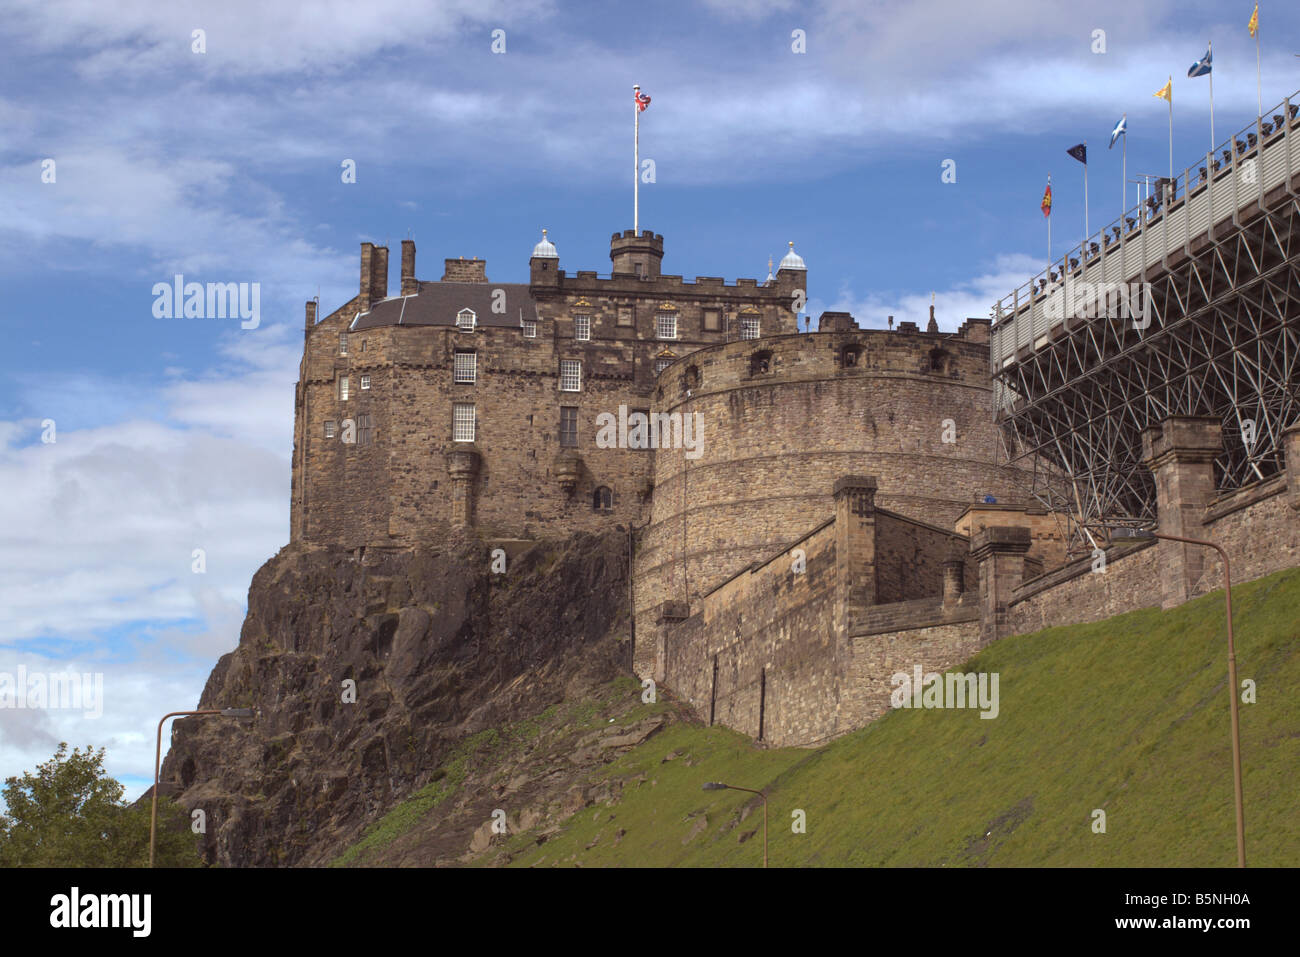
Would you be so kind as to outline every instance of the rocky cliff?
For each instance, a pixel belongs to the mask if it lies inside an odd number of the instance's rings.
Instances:
[[[584,695],[631,669],[627,537],[622,529],[599,536],[583,534],[563,542],[538,544],[508,560],[505,574],[493,573],[488,546],[473,541],[411,551],[362,555],[338,549],[287,547],[255,573],[238,649],[220,659],[206,684],[199,708],[247,707],[257,710],[251,721],[209,717],[176,721],[161,787],[187,808],[205,810],[204,856],[223,867],[326,864],[357,839],[365,827],[434,777],[441,762],[467,737],[541,712],[555,703]]]

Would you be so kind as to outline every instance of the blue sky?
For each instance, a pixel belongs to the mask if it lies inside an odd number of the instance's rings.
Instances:
[[[809,265],[810,313],[846,308],[865,326],[883,326],[887,315],[924,322],[933,290],[941,329],[955,329],[1045,265],[1047,238],[1038,200],[1053,174],[1055,250],[1082,237],[1082,168],[1063,151],[1087,139],[1093,230],[1120,213],[1120,154],[1105,144],[1119,114],[1129,112],[1129,174],[1167,169],[1167,106],[1151,94],[1174,76],[1175,165],[1193,165],[1209,146],[1208,81],[1185,76],[1213,38],[1218,139],[1246,125],[1256,114],[1255,47],[1246,30],[1250,2],[911,2],[576,4],[459,0],[455,2],[183,3],[8,0],[0,3],[0,311],[6,347],[0,352],[0,554],[0,669],[104,671],[104,717],[0,709],[0,777],[35,767],[61,740],[107,746],[109,768],[137,794],[152,774],[152,729],[162,712],[194,705],[216,657],[236,646],[251,573],[287,541],[292,405],[304,301],[319,292],[324,314],[356,293],[359,242],[389,243],[394,287],[401,238],[416,239],[420,277],[438,279],[444,256],[482,256],[493,281],[526,281],[528,253],[546,226],[566,268],[608,271],[609,234],[631,226],[632,83],[653,97],[642,118],[641,157],[655,160],[656,181],[641,190],[641,226],[665,234],[665,272],[759,279],[792,239]],[[152,287],[179,272],[191,281],[260,283],[261,324],[245,331],[235,319],[155,319]],[[1266,1],[1260,14],[1265,107],[1300,89],[1300,12]],[[191,572],[193,549],[205,550],[207,573]],[[356,161],[356,183],[341,182],[343,160]],[[205,30],[206,53],[193,52],[193,30]],[[944,160],[955,161],[956,183],[942,182]],[[55,182],[41,182],[44,160],[55,160]],[[44,421],[54,420],[56,442],[41,442]],[[505,30],[505,53],[491,52],[496,29]],[[806,54],[792,52],[794,30],[806,36]],[[1105,30],[1105,53],[1093,52],[1095,30]]]

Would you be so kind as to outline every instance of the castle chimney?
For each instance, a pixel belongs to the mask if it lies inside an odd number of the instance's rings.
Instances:
[[[442,281],[459,282],[488,283],[489,281],[485,274],[486,262],[475,257],[467,261],[463,256],[455,259],[445,259],[445,266]]]
[[[358,308],[361,314],[369,311],[372,299],[372,293],[373,271],[372,266],[374,246],[371,242],[362,242],[361,247],[360,284]]]
[[[400,294],[404,296],[413,295],[418,292],[418,283],[415,277],[415,262],[416,248],[413,240],[408,239],[401,242],[401,281]]]
[[[305,305],[305,333],[309,335],[316,322],[318,303],[314,300],[308,300]]]
[[[388,275],[388,248],[384,246],[375,246],[372,258],[371,302],[376,302],[387,297]]]
[[[935,309],[933,301],[929,308],[929,321],[927,325],[927,333],[938,333],[938,328],[935,316]]]

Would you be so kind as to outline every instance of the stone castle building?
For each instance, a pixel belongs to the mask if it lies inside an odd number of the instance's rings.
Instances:
[[[1005,462],[994,414],[987,319],[969,319],[951,333],[905,321],[890,329],[862,329],[847,313],[823,312],[814,332],[797,330],[809,270],[793,248],[765,281],[662,274],[663,236],[629,231],[611,237],[612,273],[566,272],[545,232],[530,257],[528,283],[491,282],[482,259],[446,259],[440,282],[416,279],[414,242],[403,241],[398,294],[388,295],[388,249],[362,244],[359,294],[323,319],[307,303],[304,351],[296,394],[291,541],[372,550],[436,542],[453,533],[475,535],[488,546],[624,527],[635,544],[631,597],[635,669],[690,702],[701,716],[777,745],[816,743],[868,723],[889,708],[891,674],[951,669],[998,636],[1062,621],[1089,620],[1212,586],[1216,566],[1145,542],[1115,552],[1108,576],[1090,575],[1089,558],[1067,563],[1064,522],[1032,505],[1030,470]],[[1210,424],[1172,423],[1150,442],[1165,514],[1206,535],[1220,516],[1229,530],[1243,527],[1242,508],[1278,510],[1283,490],[1300,488],[1300,450],[1282,486],[1234,492],[1235,508],[1214,501]],[[1285,509],[1293,536],[1300,551],[1300,523]]]

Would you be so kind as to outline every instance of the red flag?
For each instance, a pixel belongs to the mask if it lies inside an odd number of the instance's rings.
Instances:
[[[647,95],[638,91],[635,94],[635,101],[639,112],[642,112],[646,110],[650,104],[651,98]]]
[[[1049,178],[1047,187],[1041,203],[1041,207],[1044,217],[1050,216],[1052,204],[1052,192]]]

